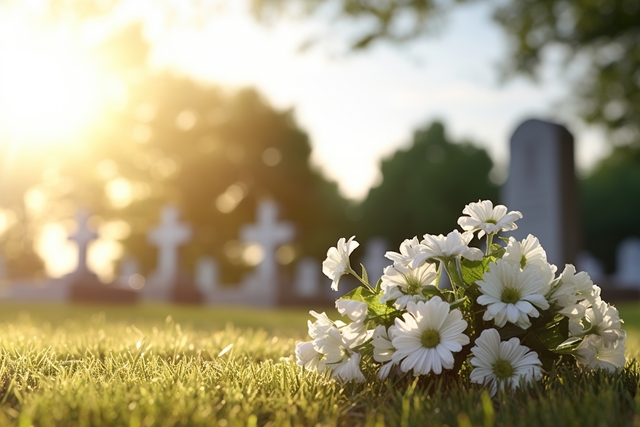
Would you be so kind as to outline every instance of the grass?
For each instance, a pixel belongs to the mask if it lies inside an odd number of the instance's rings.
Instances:
[[[574,367],[559,367],[535,387],[492,399],[479,387],[470,387],[465,380],[405,379],[396,384],[373,380],[363,385],[335,383],[324,375],[299,370],[293,357],[295,342],[306,338],[307,310],[269,311],[252,309],[157,306],[124,307],[31,305],[2,305],[0,309],[0,425],[35,426],[165,426],[182,425],[205,426],[352,426],[533,426],[613,426],[640,425],[640,395],[636,395],[640,368],[633,362],[616,375],[582,372]],[[640,305],[628,304],[618,306],[629,333],[629,356],[635,357],[640,351]]]

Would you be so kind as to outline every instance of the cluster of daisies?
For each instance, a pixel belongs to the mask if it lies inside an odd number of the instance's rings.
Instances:
[[[573,265],[567,264],[559,275],[556,266],[548,263],[546,254],[536,237],[530,235],[522,241],[499,236],[500,232],[514,230],[523,214],[500,205],[494,207],[491,201],[480,201],[466,206],[458,222],[463,232],[455,230],[447,235],[425,235],[420,242],[417,237],[403,241],[398,252],[387,252],[386,256],[391,262],[376,285],[369,284],[364,266],[360,275],[352,269],[349,257],[359,245],[354,237],[339,240],[337,246],[330,248],[322,270],[332,281],[332,289],[337,291],[340,278],[346,274],[354,276],[362,285],[337,300],[336,308],[345,321],[331,319],[324,313],[309,312],[316,320],[307,322],[311,341],[298,343],[296,349],[297,363],[306,369],[329,370],[334,378],[343,381],[367,381],[364,373],[377,372],[378,378],[409,375],[439,375],[447,371],[457,375],[466,372],[471,382],[486,386],[494,393],[538,380],[555,363],[576,363],[591,369],[616,370],[624,365],[625,337],[617,309],[601,299],[600,290],[585,272],[577,272]],[[484,251],[469,245],[476,236],[485,247]]]

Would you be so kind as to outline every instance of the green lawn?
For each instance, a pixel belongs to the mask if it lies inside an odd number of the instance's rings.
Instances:
[[[270,311],[257,309],[174,306],[74,306],[4,304],[0,309],[0,425],[45,426],[104,425],[113,426],[190,425],[215,426],[294,425],[441,426],[542,425],[613,426],[640,425],[634,400],[640,369],[632,363],[619,374],[583,373],[572,367],[562,367],[532,389],[490,399],[486,393],[462,380],[437,381],[405,379],[396,384],[371,380],[368,384],[339,384],[322,375],[301,371],[293,357],[295,342],[306,338],[307,310]],[[629,334],[629,355],[640,355],[640,304],[626,304],[618,306]]]

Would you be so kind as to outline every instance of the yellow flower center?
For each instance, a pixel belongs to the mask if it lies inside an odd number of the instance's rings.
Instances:
[[[440,342],[440,336],[438,332],[434,330],[425,330],[422,335],[421,340],[423,347],[428,348],[433,348],[437,346]]]
[[[505,287],[502,292],[501,297],[502,302],[509,304],[514,304],[520,301],[521,296],[521,292],[519,290],[507,287]]]
[[[500,379],[504,380],[512,377],[514,373],[514,370],[511,364],[507,361],[499,359],[493,365],[493,370],[496,376]]]
[[[523,254],[520,261],[520,266],[523,270],[525,268],[527,261],[525,256]]]
[[[410,295],[414,295],[418,294],[422,285],[421,281],[416,277],[412,274],[410,274],[406,276],[406,285],[404,289],[405,293],[409,294]]]

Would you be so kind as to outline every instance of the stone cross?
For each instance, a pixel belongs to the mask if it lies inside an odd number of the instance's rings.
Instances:
[[[573,138],[567,129],[560,125],[538,120],[528,120],[521,124],[514,133],[510,142],[511,154],[508,179],[502,189],[502,200],[509,210],[518,210],[525,216],[517,222],[518,229],[508,234],[519,240],[525,239],[529,233],[536,236],[546,251],[549,262],[558,266],[562,272],[565,263],[574,263],[579,247],[579,237],[580,223],[574,162],[574,149]]]
[[[148,240],[158,248],[158,258],[156,270],[157,277],[161,280],[166,281],[174,280],[177,276],[179,267],[178,264],[178,247],[183,244],[189,241],[191,237],[191,228],[187,225],[179,222],[179,212],[176,206],[168,205],[163,208],[161,215],[161,224],[149,232],[148,236]]]
[[[288,222],[277,223],[278,208],[275,202],[271,200],[264,200],[259,203],[257,210],[257,223],[253,225],[247,225],[242,227],[240,231],[240,239],[246,243],[256,243],[260,245],[263,251],[263,258],[257,268],[257,277],[260,282],[264,282],[273,283],[276,278],[276,264],[275,251],[280,245],[291,241],[294,235],[294,227]]]
[[[78,262],[75,272],[88,272],[87,261],[87,251],[89,243],[98,238],[98,234],[90,229],[88,226],[88,222],[90,215],[88,211],[84,210],[80,210],[76,215],[77,230],[74,234],[68,237],[68,240],[73,241],[78,245]]]

